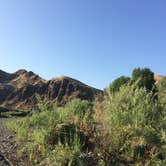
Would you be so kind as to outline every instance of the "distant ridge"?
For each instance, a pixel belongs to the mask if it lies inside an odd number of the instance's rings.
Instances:
[[[162,80],[165,76],[160,75],[156,74],[154,75],[154,79],[156,82],[157,83]]]
[[[47,99],[49,102],[54,103],[52,102],[57,102],[62,105],[75,98],[78,98],[90,101],[93,101],[95,97],[104,93],[100,90],[89,86],[79,81],[69,77],[65,76],[54,78],[50,80],[47,81],[31,71],[27,71],[23,69],[21,69],[14,73],[8,73],[4,71],[0,70],[0,106],[2,106],[11,109],[25,109],[35,107],[36,103],[35,95],[36,93],[40,95],[43,99]]]

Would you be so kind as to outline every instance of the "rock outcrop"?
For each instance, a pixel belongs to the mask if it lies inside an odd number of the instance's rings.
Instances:
[[[91,87],[82,83],[81,82],[71,78],[63,76],[63,77],[54,78],[48,81],[43,79],[42,78],[31,71],[21,70],[11,74],[0,70],[0,106],[2,106],[11,109],[22,109],[35,107],[36,103],[36,99],[35,94],[39,94],[40,95],[42,99],[47,99],[49,102],[54,103],[52,102],[57,102],[62,105],[75,98],[85,99],[86,100],[93,101],[96,96],[100,96],[102,93],[102,91]]]

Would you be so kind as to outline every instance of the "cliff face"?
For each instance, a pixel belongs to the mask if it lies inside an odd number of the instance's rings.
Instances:
[[[0,106],[3,106],[12,109],[32,108],[36,105],[36,101],[35,94],[40,94],[41,98],[46,99],[50,102],[53,103],[53,102],[57,102],[62,105],[71,100],[71,99],[78,98],[93,101],[95,97],[102,94],[102,91],[91,87],[80,82],[74,79],[67,77],[63,77],[55,78],[51,80],[48,81],[43,79],[31,71],[29,72],[25,70],[20,70],[12,74],[4,72],[5,71],[0,70]]]

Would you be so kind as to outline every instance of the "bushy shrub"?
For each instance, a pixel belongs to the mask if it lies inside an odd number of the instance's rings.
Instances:
[[[160,101],[163,106],[166,106],[166,77],[164,78],[157,83],[158,95],[158,97]]]
[[[120,77],[115,80],[110,84],[109,89],[111,92],[115,92],[119,91],[121,86],[124,85],[128,83],[130,79],[130,77],[120,76],[122,77]]]
[[[107,97],[103,103],[102,111],[106,114],[104,122],[103,127],[98,129],[100,133],[98,138],[100,138],[99,143],[102,150],[102,154],[106,163],[115,164],[115,165],[125,161],[126,163],[130,164],[130,162],[139,163],[142,165],[152,160],[159,160],[158,156],[164,156],[165,152],[161,152],[161,148],[163,144],[161,129],[161,125],[163,121],[163,112],[165,112],[157,101],[152,100],[153,93],[147,92],[146,88],[137,88],[136,89],[137,85],[127,85],[120,88],[120,91]],[[115,156],[112,158],[109,156]]]
[[[43,109],[41,108],[39,113],[22,119],[17,120],[15,123],[11,122],[8,123],[8,127],[16,131],[18,140],[27,143],[27,146],[22,149],[22,153],[27,153],[32,164],[40,163],[42,158],[44,164],[50,164],[57,163],[54,165],[61,165],[65,164],[69,165],[74,162],[76,165],[83,160],[84,157],[81,156],[81,153],[86,152],[93,150],[93,144],[90,139],[91,133],[93,129],[93,105],[87,101],[82,101],[76,99],[67,104],[65,107],[50,107],[54,110],[50,111],[49,109],[46,110],[45,104]],[[65,155],[70,153],[70,155],[61,157],[61,155]],[[61,149],[61,153],[57,151]],[[51,156],[54,154],[56,156]],[[42,105],[39,106],[42,107]]]
[[[141,68],[143,69],[139,68],[135,68],[132,73],[131,83],[132,81],[132,83],[138,81],[137,84],[137,85],[140,89],[141,87],[143,88],[145,87],[146,89],[151,91],[153,89],[155,81],[154,78],[154,73],[148,68]]]

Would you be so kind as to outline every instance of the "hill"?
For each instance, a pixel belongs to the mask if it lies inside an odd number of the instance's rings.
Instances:
[[[157,83],[163,79],[164,77],[164,76],[156,74],[155,73],[154,78],[156,82]]]
[[[61,105],[63,105],[72,99],[76,98],[83,99],[90,101],[93,101],[95,97],[103,93],[102,92],[102,91],[91,87],[79,81],[69,77],[64,76],[51,79],[52,80],[46,80],[42,78],[36,74],[31,71],[21,70],[16,71],[18,72],[12,73],[8,73],[4,71],[0,70],[0,106],[2,106],[11,109],[22,109],[35,107],[36,103],[35,93],[40,95],[42,99],[47,99],[50,103],[57,102]]]

